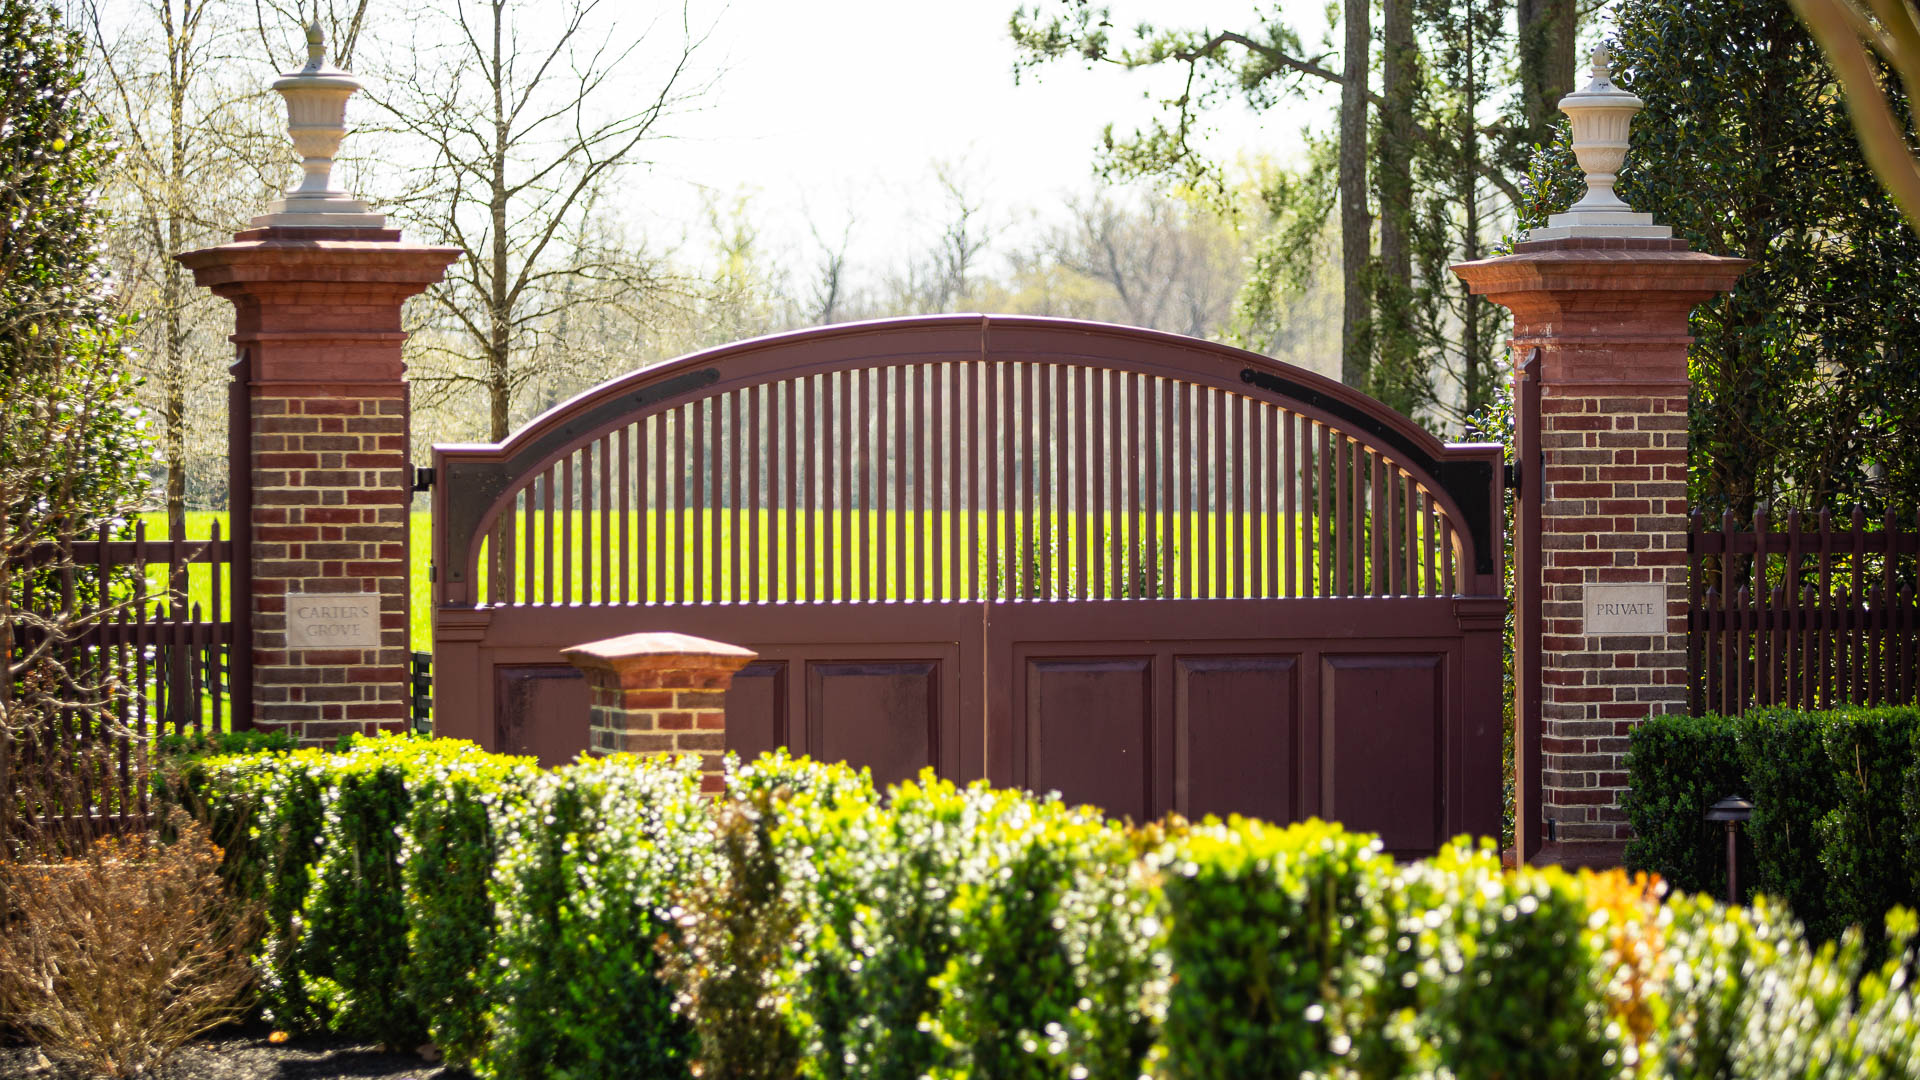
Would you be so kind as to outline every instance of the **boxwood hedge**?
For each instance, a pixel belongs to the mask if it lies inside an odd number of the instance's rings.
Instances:
[[[1628,866],[1660,874],[1678,888],[1724,894],[1725,839],[1722,827],[1704,822],[1705,809],[1724,795],[1743,794],[1755,803],[1741,852],[1743,893],[1766,892],[1785,902],[1816,942],[1834,940],[1850,925],[1875,935],[1890,907],[1920,903],[1920,707],[1852,707],[1821,712],[1761,707],[1737,717],[1656,717],[1635,727],[1628,759],[1629,817],[1636,835],[1625,852]]]
[[[1437,1076],[1688,1077],[1859,1075],[1920,1078],[1913,916],[1896,908],[1884,937],[1853,931],[1818,949],[1777,902],[1732,909],[1634,877],[1502,869],[1492,848],[1461,841],[1422,863],[1394,864],[1372,838],[1323,823],[1167,820],[1132,829],[1056,799],[927,777],[878,792],[862,772],[775,755],[731,767],[721,795],[700,796],[695,762],[615,756],[549,770],[451,743],[385,737],[329,753],[304,750],[200,759],[166,790],[243,835],[228,851],[233,880],[266,900],[274,922],[257,955],[271,1015],[287,1028],[345,1031],[391,1042],[426,1037],[482,1077],[1061,1077]],[[1867,761],[1884,732],[1829,727],[1817,743],[1828,761]],[[1839,792],[1821,829],[1838,838],[1886,806]],[[1861,877],[1861,896],[1890,879]]]

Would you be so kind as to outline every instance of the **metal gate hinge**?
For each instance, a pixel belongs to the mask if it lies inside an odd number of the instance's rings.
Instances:
[[[1513,490],[1518,490],[1521,482],[1521,472],[1520,463],[1506,463],[1503,468],[1503,484],[1506,489]]]
[[[415,467],[411,491],[416,493],[429,491],[434,485],[436,480],[435,470],[429,466]]]

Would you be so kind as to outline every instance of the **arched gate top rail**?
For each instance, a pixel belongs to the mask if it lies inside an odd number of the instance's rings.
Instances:
[[[1418,486],[1446,522],[1456,523],[1463,574],[1454,591],[1468,595],[1499,594],[1501,448],[1493,444],[1444,444],[1414,422],[1360,392],[1310,371],[1230,346],[1139,328],[1047,318],[969,314],[903,318],[816,328],[739,342],[640,370],[592,388],[544,413],[501,443],[435,446],[434,525],[437,606],[480,603],[476,585],[481,543],[528,486],[562,460],[636,421],[704,399],[814,376],[916,365],[946,365],[945,370],[1060,365],[1165,381],[1158,385],[1199,387],[1295,413],[1353,441]],[[1044,405],[1049,377],[1033,377]],[[996,450],[990,412],[986,451]],[[921,435],[906,436],[919,454]],[[1117,397],[1113,431],[1121,433]],[[1096,429],[1100,402],[1092,402]]]

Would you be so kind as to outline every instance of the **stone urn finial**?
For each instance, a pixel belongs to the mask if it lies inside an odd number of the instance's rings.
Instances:
[[[1634,212],[1613,190],[1628,149],[1631,118],[1645,106],[1643,100],[1613,84],[1610,68],[1611,54],[1604,40],[1593,49],[1589,83],[1562,98],[1558,107],[1571,119],[1573,152],[1586,177],[1587,193],[1565,213],[1549,216],[1548,227],[1531,231],[1530,241],[1579,237],[1638,237],[1671,238],[1671,227],[1653,225],[1652,215]]]
[[[290,134],[302,159],[303,177],[299,184],[269,206],[269,213],[252,221],[255,227],[385,228],[384,216],[370,212],[366,204],[334,186],[331,175],[334,159],[346,134],[345,115],[347,101],[362,85],[351,74],[326,63],[324,32],[317,20],[307,28],[308,61],[305,66],[278,79],[272,86],[287,102]]]

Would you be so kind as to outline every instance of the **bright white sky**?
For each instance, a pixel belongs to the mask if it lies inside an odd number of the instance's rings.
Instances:
[[[1019,238],[1024,216],[1090,187],[1095,147],[1106,122],[1125,132],[1153,112],[1150,99],[1177,90],[1177,74],[1085,69],[1079,62],[1060,62],[1012,82],[1014,51],[1006,28],[1015,0],[731,0],[696,0],[693,19],[713,25],[706,63],[720,74],[700,109],[670,124],[676,140],[651,146],[654,169],[635,174],[630,219],[664,241],[683,234],[696,244],[704,240],[699,189],[753,194],[754,213],[775,249],[803,250],[809,217],[829,236],[853,218],[853,263],[895,258],[921,237],[936,235],[941,217],[932,166],[936,159],[959,163],[988,203],[1000,242]],[[1302,126],[1329,123],[1332,95],[1318,101],[1285,103],[1261,117],[1238,105],[1219,112],[1211,149],[1222,157],[1266,153],[1287,161],[1300,152]],[[1114,0],[1115,16],[1124,24],[1146,17],[1171,25],[1253,26],[1260,18],[1252,0]],[[1310,52],[1326,37],[1325,5],[1317,0],[1278,0]]]

